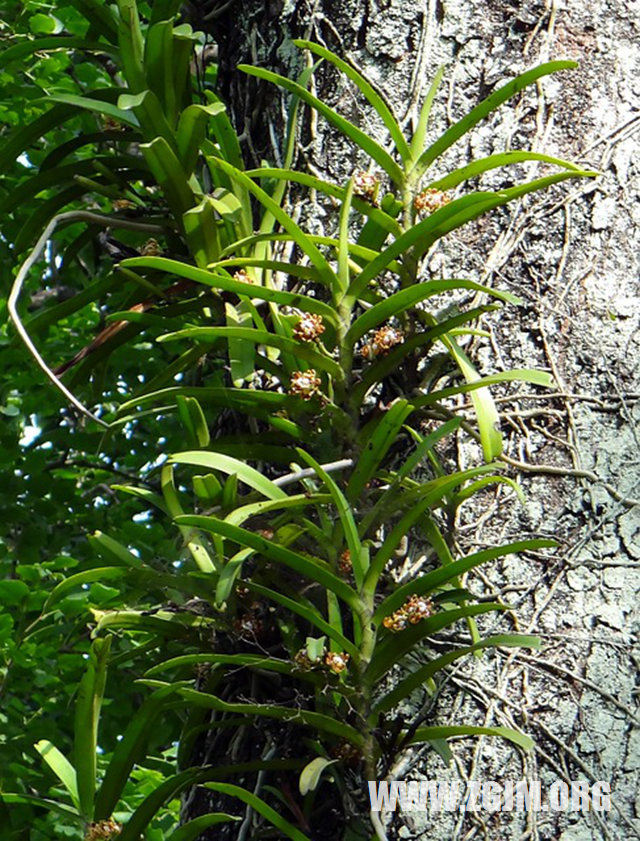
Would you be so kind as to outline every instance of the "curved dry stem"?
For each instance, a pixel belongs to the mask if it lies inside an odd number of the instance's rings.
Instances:
[[[157,225],[85,211],[69,211],[53,217],[20,267],[13,284],[7,302],[9,314],[21,339],[40,368],[51,382],[80,413],[108,429],[110,425],[92,413],[61,381],[45,362],[28,333],[17,311],[17,305],[25,279],[33,266],[40,257],[58,225],[79,221],[102,225],[106,227],[117,227],[149,233],[163,233],[164,227]]]

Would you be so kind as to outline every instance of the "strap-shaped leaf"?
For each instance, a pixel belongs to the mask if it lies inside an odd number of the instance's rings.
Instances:
[[[368,80],[351,65],[323,46],[307,40],[299,39],[293,39],[293,43],[301,49],[307,49],[332,63],[354,83],[377,113],[383,122],[401,158],[405,161],[410,160],[410,152],[409,147],[397,120],[389,107],[382,97],[378,94]]]
[[[212,572],[216,569],[216,565],[202,539],[196,534],[185,528],[180,529],[187,546],[198,568],[203,572]],[[161,473],[161,483],[163,496],[170,516],[174,518],[184,513],[180,503],[174,480],[174,473],[172,464],[164,464]]]
[[[398,682],[391,691],[382,695],[374,705],[373,709],[374,713],[384,712],[390,710],[407,699],[411,693],[420,687],[446,666],[467,655],[487,648],[504,647],[518,647],[539,648],[541,644],[540,638],[532,635],[503,634],[489,637],[472,645],[461,647],[435,658],[406,677]]]
[[[524,551],[556,547],[557,543],[553,540],[539,539],[533,539],[506,544],[472,554],[425,574],[410,582],[400,587],[380,604],[374,616],[374,622],[380,623],[384,617],[389,615],[402,605],[412,594],[423,595],[429,593],[439,587],[481,564],[507,555]]]
[[[177,797],[188,787],[198,785],[205,781],[218,778],[220,772],[209,767],[204,769],[198,768],[189,769],[168,778],[151,792],[134,811],[118,836],[118,841],[137,841],[144,836],[146,829],[164,805]],[[236,819],[229,816],[230,821]]]
[[[234,458],[215,452],[188,451],[172,454],[169,458],[169,463],[186,464],[224,473],[228,475],[237,475],[238,479],[268,498],[274,500],[287,500],[287,494],[261,473],[244,462]]]
[[[230,292],[253,299],[271,301],[322,315],[325,320],[336,323],[336,315],[334,309],[319,300],[300,294],[276,290],[236,280],[222,273],[218,273],[195,267],[179,261],[161,257],[137,257],[123,260],[120,266],[135,268],[147,268],[164,272],[200,283],[212,288]]]
[[[99,530],[97,530],[87,538],[93,550],[101,557],[112,564],[121,565],[127,567],[140,568],[143,562],[127,548],[113,538]]]
[[[59,50],[69,51],[76,50],[103,53],[113,55],[116,51],[113,45],[103,42],[91,41],[75,36],[54,35],[22,41],[5,48],[0,55],[0,70],[16,60],[22,61],[24,57],[38,53]]]
[[[95,820],[106,820],[111,816],[119,801],[134,764],[142,759],[147,743],[157,724],[157,719],[176,691],[176,686],[166,686],[156,691],[144,701],[127,726],[122,739],[118,742],[95,799]]]
[[[239,786],[226,783],[204,783],[204,787],[239,799],[256,812],[260,814],[270,822],[280,833],[293,841],[310,841],[309,837],[284,818],[263,800],[255,794]]]
[[[161,188],[174,214],[178,219],[182,220],[184,214],[196,205],[196,198],[188,180],[187,176],[170,144],[162,137],[157,137],[151,142],[139,145],[141,150],[150,169]]]
[[[308,725],[309,727],[347,739],[356,746],[362,745],[363,736],[356,728],[334,717],[320,713],[297,708],[285,707],[273,704],[249,703],[228,703],[213,695],[188,688],[183,685],[178,685],[177,692],[189,703],[210,709],[253,717],[264,717],[289,722],[297,722]],[[153,686],[157,682],[141,681]]]
[[[317,190],[325,194],[336,198],[342,202],[345,195],[345,188],[304,172],[289,169],[269,167],[262,167],[258,169],[247,170],[246,174],[252,178],[273,178],[283,181],[298,183],[312,190]],[[353,208],[375,222],[388,233],[398,235],[402,232],[399,223],[391,216],[380,208],[376,207],[366,200],[354,195],[352,199]]]
[[[440,337],[447,334],[453,334],[459,325],[463,325],[474,321],[487,312],[495,309],[497,305],[484,305],[459,314],[447,319],[428,330],[417,333],[394,348],[386,355],[380,357],[364,371],[360,380],[353,390],[353,403],[360,406],[370,389],[375,386],[402,364],[404,358],[419,348],[423,348],[425,353],[432,344]]]
[[[438,69],[436,73],[421,107],[418,124],[410,145],[411,158],[413,162],[419,158],[424,148],[426,138],[429,119],[433,102],[444,73],[445,68],[443,64]]]
[[[357,587],[361,588],[369,564],[368,551],[362,545],[355,522],[354,514],[349,502],[333,479],[312,456],[300,448],[296,448],[296,452],[305,463],[314,469],[318,477],[326,486],[332,497],[338,513],[350,554],[353,571]]]
[[[408,744],[418,744],[422,742],[429,742],[439,739],[446,739],[458,736],[477,736],[481,735],[498,736],[508,740],[528,751],[532,750],[534,746],[533,740],[524,734],[511,728],[500,726],[487,727],[466,725],[452,725],[454,726],[426,727],[418,728],[409,740]]]
[[[189,175],[193,172],[201,147],[202,142],[205,136],[208,120],[225,111],[225,107],[220,101],[206,106],[193,104],[183,110],[180,116],[176,133],[176,137],[180,159],[185,171]]]
[[[366,310],[362,315],[357,318],[347,333],[346,341],[353,344],[370,330],[393,316],[405,311],[419,302],[446,291],[461,289],[471,289],[513,304],[518,304],[522,301],[511,293],[494,289],[470,280],[458,279],[424,281],[409,288],[398,291]]]
[[[85,819],[76,809],[55,800],[22,794],[17,794],[5,792],[0,792],[0,801],[9,804],[26,804],[42,808],[49,812],[57,813],[72,821],[86,824]]]
[[[176,521],[179,525],[192,526],[213,532],[257,551],[264,557],[285,565],[306,577],[333,591],[353,608],[359,609],[360,605],[357,595],[353,589],[335,574],[328,564],[318,558],[312,558],[278,545],[257,534],[214,517],[197,515],[179,516]]]
[[[361,442],[361,452],[346,489],[346,497],[352,504],[356,504],[366,485],[374,476],[377,469],[392,444],[397,440],[398,434],[407,417],[412,413],[413,407],[405,399],[398,399],[391,407],[379,420],[375,428],[366,441]]]
[[[342,378],[342,369],[332,358],[315,350],[305,344],[292,339],[269,332],[246,327],[228,326],[230,327],[190,327],[159,337],[158,341],[163,342],[173,341],[186,338],[202,341],[212,341],[218,336],[238,339],[248,343],[268,346],[278,348],[310,363],[316,368],[326,371],[336,378]],[[239,383],[234,383],[237,388]]]
[[[414,257],[419,258],[440,238],[490,210],[506,204],[531,192],[537,191],[570,178],[581,177],[595,177],[598,173],[591,170],[577,170],[566,171],[534,180],[528,183],[496,192],[475,192],[454,200],[409,229],[390,245],[357,276],[351,285],[350,294],[354,297],[360,296],[368,283],[388,268],[388,263],[413,248]]]
[[[349,261],[349,218],[354,190],[354,178],[352,177],[347,184],[343,201],[340,209],[339,222],[338,253],[338,282],[333,289],[333,294],[334,304],[338,305],[346,293],[349,287],[350,270]]]
[[[122,566],[110,566],[108,567],[99,567],[77,573],[66,578],[59,583],[51,592],[43,608],[43,612],[47,612],[68,593],[87,584],[98,581],[99,582],[118,579],[130,574],[130,570]]]
[[[147,88],[147,82],[144,70],[143,58],[144,48],[144,39],[142,33],[136,0],[117,0],[120,17],[118,24],[118,41],[125,79],[129,88],[134,95]]]
[[[168,841],[195,841],[203,835],[204,831],[210,827],[221,823],[233,821],[241,821],[242,817],[223,813],[215,812],[211,812],[188,821],[181,826],[170,835]]]
[[[76,700],[74,750],[74,760],[77,782],[79,805],[80,810],[89,820],[93,819],[97,763],[98,731],[100,712],[106,681],[111,642],[111,636],[101,639],[95,639],[92,644],[86,671],[80,683]]]
[[[460,138],[469,131],[478,123],[523,89],[544,76],[561,70],[574,68],[578,66],[576,61],[554,61],[539,66],[517,77],[500,88],[475,107],[464,117],[453,125],[422,153],[415,166],[415,173],[416,181],[420,178],[429,165]]]
[[[336,276],[326,260],[311,240],[285,211],[260,187],[242,172],[221,159],[212,159],[213,164],[242,185],[244,189],[253,194],[260,202],[273,216],[276,220],[292,237],[318,271],[319,276],[329,289],[333,288],[336,282]]]
[[[76,772],[73,766],[65,756],[48,740],[40,740],[34,746],[44,761],[51,769],[63,785],[69,794],[76,808],[80,810],[80,804],[78,792]]]
[[[489,612],[507,609],[505,605],[497,603],[485,603],[481,604],[470,605],[445,611],[440,611],[399,633],[389,633],[377,644],[374,654],[366,671],[366,679],[372,684],[377,681],[399,662],[401,658],[410,652],[426,637],[431,635],[444,628],[455,625],[459,620]]]
[[[437,442],[458,429],[462,422],[462,418],[456,417],[446,422],[429,435],[423,438],[408,427],[408,432],[418,439],[418,445],[414,451],[395,474],[361,525],[361,531],[366,526],[381,520],[390,501],[401,492],[400,488],[404,480],[408,478],[421,461],[427,457]],[[372,567],[377,570],[375,575],[379,575],[402,537],[417,520],[413,517],[411,513],[425,512],[433,503],[428,494],[401,522],[407,522],[403,527],[404,531],[397,535],[395,528],[389,537],[385,539],[372,562]]]
[[[522,151],[513,150],[476,160],[427,185],[430,188],[444,191],[449,190],[469,179],[488,171],[521,162],[530,161],[539,161],[554,164],[573,171],[581,171],[580,167],[570,162],[544,154],[531,151]]]
[[[378,163],[398,187],[402,187],[404,180],[404,174],[402,170],[385,149],[368,135],[298,84],[278,74],[264,69],[246,65],[238,65],[237,69],[275,84],[294,94],[317,111]]]
[[[79,10],[87,21],[91,21],[91,29],[103,35],[108,42],[116,43],[117,39],[117,18],[115,12],[114,7],[107,5],[101,0],[69,0],[69,4]]]
[[[550,374],[532,369],[513,369],[513,370],[486,376],[474,381],[459,386],[451,387],[420,397],[413,398],[413,402],[416,408],[432,405],[447,397],[457,394],[471,392],[477,389],[502,382],[515,381],[521,381],[552,389],[555,385],[553,379]]]

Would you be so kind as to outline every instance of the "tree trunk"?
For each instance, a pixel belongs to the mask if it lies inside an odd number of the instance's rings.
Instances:
[[[448,65],[434,111],[434,131],[440,132],[505,80],[541,62],[561,58],[577,59],[580,67],[546,80],[510,102],[451,153],[451,165],[507,149],[536,149],[601,171],[599,179],[565,184],[482,219],[440,243],[427,265],[433,277],[466,277],[516,293],[524,302],[486,320],[490,338],[476,341],[473,354],[482,373],[525,367],[550,369],[559,387],[553,395],[512,388],[500,393],[508,456],[528,499],[523,508],[502,485],[462,512],[456,539],[462,550],[531,535],[555,535],[562,544],[550,565],[531,555],[510,559],[468,582],[475,594],[498,594],[517,607],[517,628],[543,636],[542,654],[492,657],[466,665],[464,678],[454,677],[434,702],[433,723],[462,723],[519,725],[537,741],[537,752],[525,758],[503,742],[453,743],[459,769],[476,780],[542,779],[543,787],[560,778],[610,782],[614,809],[603,821],[597,813],[497,813],[485,838],[519,837],[528,828],[533,838],[571,840],[632,836],[638,827],[636,798],[638,752],[631,734],[635,666],[630,643],[640,556],[637,422],[639,417],[638,322],[638,129],[640,41],[639,24],[626,1],[511,4],[500,0],[401,0],[268,2],[244,0],[232,4],[211,23],[211,34],[220,46],[220,86],[253,161],[282,162],[283,105],[279,90],[235,71],[240,62],[259,64],[294,79],[304,65],[302,54],[289,43],[292,37],[309,38],[354,61],[392,105],[404,128],[411,126],[439,64]],[[306,115],[300,138],[298,163],[340,183],[368,161],[354,158],[347,142],[322,120]],[[442,813],[432,825],[427,814],[394,815],[390,837],[453,838],[482,828],[489,814]],[[373,118],[345,80],[324,64],[316,74],[316,94],[353,121],[370,128]],[[455,777],[432,752],[418,759],[417,769],[431,780]],[[322,207],[305,207],[309,225],[322,226]],[[199,796],[189,803],[189,818],[211,806]],[[507,187],[510,173],[501,170],[485,187]],[[458,455],[467,463],[478,456],[468,445]],[[217,827],[202,839],[232,839]],[[541,165],[527,164],[527,178],[543,172]],[[313,827],[311,838],[330,837]]]

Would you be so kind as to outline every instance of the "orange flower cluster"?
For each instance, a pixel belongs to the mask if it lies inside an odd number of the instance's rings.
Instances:
[[[348,575],[352,570],[352,563],[350,550],[346,549],[341,553],[338,564],[338,571],[343,575]]]
[[[122,826],[112,819],[101,821],[93,822],[88,825],[85,836],[85,841],[110,841],[118,836],[122,830]]]
[[[399,330],[393,327],[385,326],[376,331],[371,342],[363,346],[361,350],[361,354],[365,359],[371,358],[388,353],[391,348],[404,342],[404,334]]]
[[[416,624],[422,620],[432,615],[433,609],[433,605],[430,599],[413,594],[404,605],[392,614],[384,618],[383,623],[384,627],[395,633],[399,632],[407,628],[411,624]]]
[[[315,659],[311,659],[306,648],[299,650],[293,658],[295,663],[298,668],[304,671],[308,671],[322,665],[327,667],[337,675],[346,669],[350,656],[347,652],[328,652],[325,650],[322,656]]]
[[[334,673],[338,674],[346,669],[350,656],[348,653],[342,652],[328,652],[325,656],[324,661],[325,665],[329,667]]]
[[[331,752],[331,756],[339,760],[349,767],[354,767],[362,760],[362,753],[356,746],[345,740],[341,740],[337,745],[332,748]]]
[[[304,313],[293,329],[293,334],[295,338],[301,341],[310,342],[318,339],[325,329],[321,315],[309,313]]]
[[[247,273],[245,269],[241,268],[235,272],[232,276],[234,280],[241,282],[248,283],[253,283],[253,281]]]
[[[117,199],[112,202],[112,207],[115,212],[118,212],[126,210],[132,210],[137,208],[137,205],[133,201],[126,199]]]
[[[378,177],[363,170],[358,170],[353,173],[354,187],[354,194],[376,205],[377,195],[380,183]]]
[[[162,254],[162,250],[159,244],[156,239],[150,237],[144,244],[140,252],[142,256],[159,256]]]
[[[446,193],[440,190],[432,188],[428,188],[419,194],[414,200],[414,209],[421,214],[430,214],[450,203],[451,199]]]
[[[291,377],[290,390],[290,394],[300,397],[305,400],[308,400],[318,393],[321,382],[320,378],[316,376],[316,372],[313,368],[306,371],[298,371],[293,373]]]

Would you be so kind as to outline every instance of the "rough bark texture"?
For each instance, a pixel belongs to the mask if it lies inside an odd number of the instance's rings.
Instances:
[[[611,783],[613,807],[611,813],[441,814],[432,822],[420,812],[394,816],[390,837],[443,838],[623,839],[640,836],[639,741],[634,693],[639,652],[634,651],[640,559],[640,523],[637,426],[640,416],[638,350],[639,175],[640,31],[637,4],[629,0],[511,3],[495,0],[392,0],[262,3],[247,0],[233,4],[212,26],[220,45],[222,83],[240,126],[245,126],[256,158],[278,159],[275,127],[281,120],[280,100],[273,90],[255,97],[255,85],[234,73],[235,63],[248,60],[291,75],[303,65],[287,37],[310,37],[353,59],[391,101],[400,119],[409,124],[439,63],[449,64],[434,113],[434,131],[443,129],[502,81],[546,59],[573,58],[580,68],[546,80],[508,105],[451,152],[451,164],[503,150],[531,148],[578,162],[603,172],[598,180],[562,185],[467,227],[438,247],[427,265],[433,277],[468,277],[517,293],[525,303],[486,321],[492,339],[478,341],[473,352],[482,373],[527,366],[551,369],[560,387],[554,396],[511,387],[502,392],[503,426],[508,438],[507,454],[522,466],[521,483],[528,499],[523,509],[503,487],[470,505],[459,522],[458,541],[466,549],[526,534],[556,535],[563,545],[550,564],[534,556],[511,558],[474,577],[468,585],[482,595],[500,593],[517,611],[486,623],[482,631],[513,627],[542,635],[545,645],[541,654],[486,657],[456,671],[434,704],[435,720],[496,724],[512,722],[527,729],[537,742],[536,754],[528,758],[493,740],[456,745],[456,768],[447,769],[430,753],[419,758],[417,777],[492,780],[528,778],[605,780]],[[306,125],[301,158],[331,179],[344,180],[356,163],[343,139],[319,120]],[[371,128],[372,118],[348,84],[324,67],[318,75],[318,93],[351,119]],[[483,187],[507,186],[510,172],[483,179]],[[323,208],[309,205],[309,224],[322,226]],[[472,447],[460,447],[462,463],[478,458]],[[536,164],[521,167],[518,176],[533,177]]]

